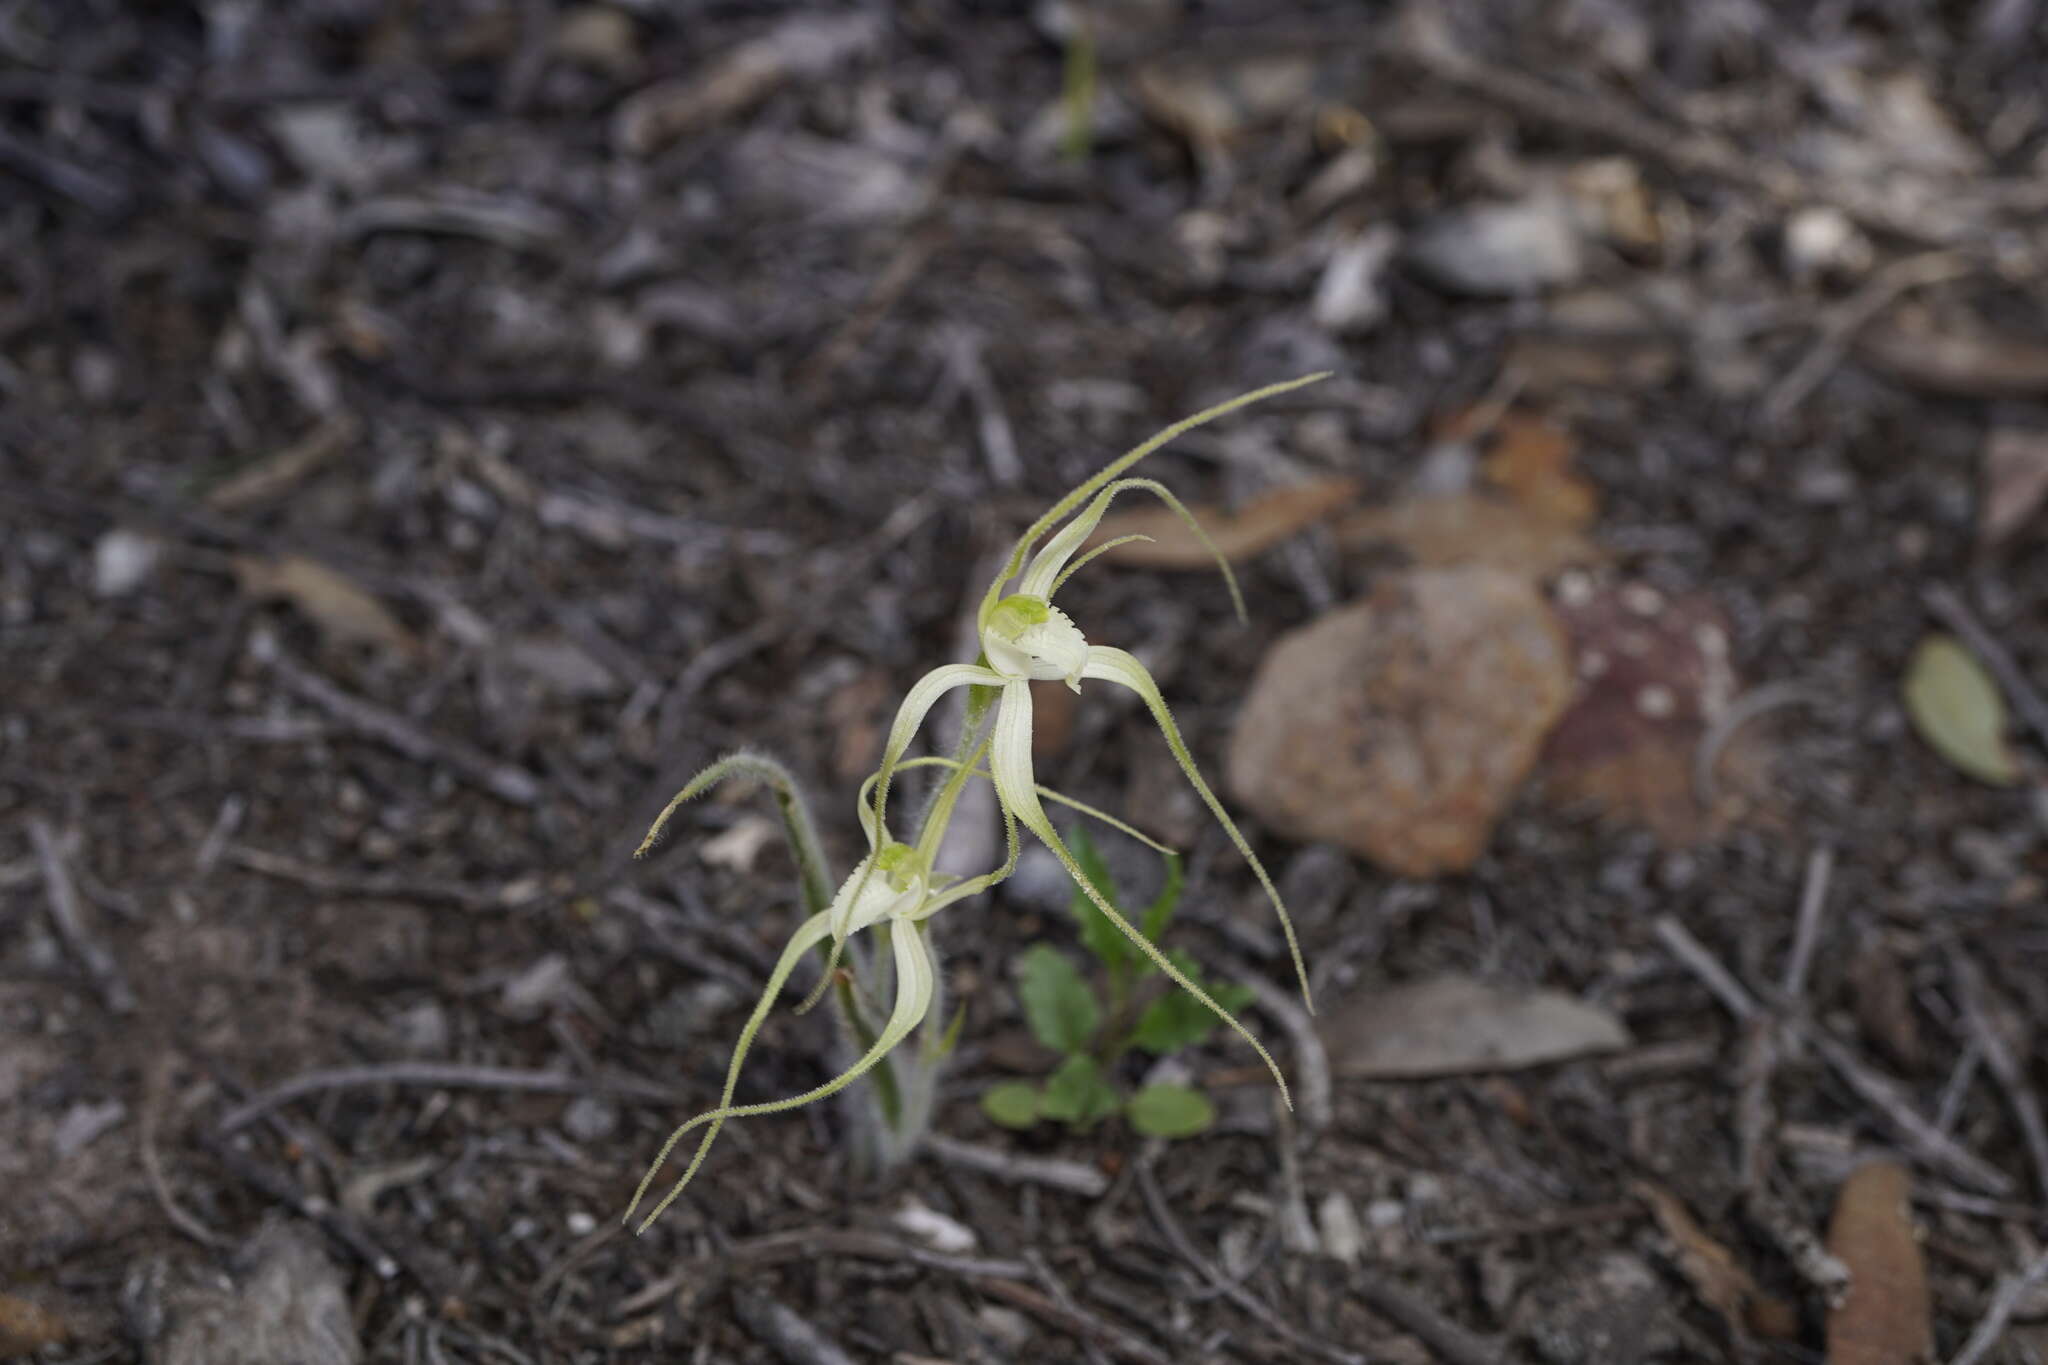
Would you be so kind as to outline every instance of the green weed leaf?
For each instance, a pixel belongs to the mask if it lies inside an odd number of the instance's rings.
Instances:
[[[1108,919],[1086,894],[1076,887],[1071,896],[1071,909],[1077,921],[1082,942],[1107,969],[1114,973],[1124,967],[1135,955],[1129,941]],[[1121,901],[1108,866],[1083,829],[1077,826],[1069,834],[1069,845],[1089,882],[1106,901],[1121,908]]]
[[[1116,1112],[1119,1106],[1118,1096],[1103,1077],[1098,1065],[1091,1056],[1070,1056],[1047,1080],[1039,1107],[1041,1116],[1084,1128]]]
[[[1923,640],[1913,653],[1904,683],[1904,697],[1913,723],[1924,739],[1952,764],[1982,782],[2007,787],[2020,780],[2020,769],[2006,738],[2006,707],[1998,686],[1973,654],[1947,635],[1932,635]]]
[[[1018,1130],[1031,1128],[1040,1117],[1042,1103],[1039,1087],[1024,1081],[1012,1081],[999,1084],[983,1092],[980,1098],[980,1105],[985,1115],[1002,1127]]]
[[[1200,1092],[1184,1086],[1171,1084],[1154,1084],[1138,1092],[1127,1104],[1124,1114],[1134,1129],[1145,1136],[1167,1138],[1188,1137],[1206,1130],[1213,1125],[1216,1115],[1212,1102]]]
[[[1166,867],[1166,878],[1161,890],[1144,913],[1141,923],[1142,932],[1150,941],[1157,942],[1171,921],[1180,901],[1184,883],[1182,861],[1177,853],[1167,852],[1164,856]]]
[[[1096,998],[1072,962],[1058,950],[1041,942],[1028,949],[1021,960],[1019,992],[1032,1033],[1044,1046],[1065,1054],[1084,1053],[1099,1026],[1100,1016]]]
[[[1188,993],[1177,989],[1153,1002],[1141,1016],[1133,1040],[1137,1046],[1156,1055],[1163,1055],[1200,1042],[1208,1036],[1218,1022],[1214,1014]],[[1253,998],[1250,989],[1240,985],[1202,982],[1203,986],[1222,1008],[1234,1014]],[[1169,960],[1184,973],[1199,981],[1193,960],[1178,950],[1168,953]]]

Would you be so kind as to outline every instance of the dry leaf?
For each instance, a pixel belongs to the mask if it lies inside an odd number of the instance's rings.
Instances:
[[[1367,994],[1339,1008],[1318,1025],[1338,1074],[1359,1077],[1426,1077],[1527,1068],[1628,1046],[1631,1038],[1623,1024],[1608,1012],[1561,993],[1449,975]]]
[[[1932,1358],[1929,1294],[1922,1255],[1913,1228],[1908,1199],[1911,1179],[1903,1166],[1891,1161],[1873,1161],[1856,1169],[1842,1185],[1829,1229],[1828,1250],[1848,1266],[1853,1276],[1849,1289],[1828,1315],[1826,1365],[1915,1365]]]
[[[1343,519],[1336,529],[1341,544],[1351,548],[1389,542],[1406,551],[1418,564],[1429,567],[1482,566],[1510,571],[1532,579],[1545,579],[1570,566],[1597,564],[1604,557],[1595,546],[1575,530],[1536,518],[1513,503],[1473,494],[1416,497],[1388,507],[1364,509]]]
[[[1359,492],[1358,480],[1333,478],[1273,490],[1259,496],[1232,515],[1198,505],[1190,509],[1223,556],[1234,563],[1258,554],[1350,502]],[[1108,552],[1104,558],[1130,565],[1170,569],[1202,570],[1213,567],[1215,559],[1173,510],[1160,505],[1106,517],[1086,544],[1091,547],[1121,536],[1146,535],[1152,540],[1128,543]]]
[[[1979,516],[1979,545],[1988,551],[2004,543],[2037,512],[2048,495],[2048,431],[2002,427],[1992,432],[1985,448]]]
[[[243,591],[256,598],[289,600],[335,644],[368,644],[407,657],[416,656],[420,650],[419,642],[378,599],[346,577],[319,562],[303,556],[287,554],[273,557],[237,556],[233,565]]]
[[[1523,508],[1541,520],[1576,531],[1590,526],[1597,513],[1597,494],[1592,485],[1572,471],[1576,445],[1564,429],[1531,415],[1511,412],[1502,416],[1483,467],[1487,478]]]
[[[1597,563],[1603,556],[1582,534],[1597,516],[1597,494],[1593,486],[1573,471],[1575,445],[1568,432],[1532,413],[1474,408],[1456,412],[1436,425],[1433,435],[1439,444],[1472,441],[1480,446],[1482,482],[1413,496],[1387,507],[1366,509],[1344,519],[1337,528],[1341,543],[1354,547],[1379,542],[1392,542],[1425,566],[1481,564],[1513,571],[1533,579],[1548,578],[1569,565]]]
[[[1909,662],[1903,691],[1909,715],[1922,738],[1954,766],[1988,784],[2008,787],[2020,779],[2019,765],[2006,740],[2006,712],[2003,694],[1975,656],[1950,636],[1935,634],[1923,639]]]
[[[1866,329],[1856,344],[1857,354],[1865,363],[1907,385],[1932,392],[1960,397],[2034,397],[2048,392],[2048,345],[2025,339],[1978,332],[1939,332],[1896,325]]]
[[[69,1335],[66,1325],[55,1315],[28,1300],[10,1294],[0,1293],[0,1359],[22,1356],[65,1341]]]
[[[1734,701],[1739,683],[1730,658],[1732,629],[1719,604],[1703,593],[1672,597],[1641,583],[1600,584],[1581,577],[1561,583],[1556,609],[1572,640],[1578,678],[1576,694],[1545,747],[1541,764],[1552,798],[1567,802],[1586,801],[1621,822],[1648,827],[1668,846],[1682,847],[1706,838],[1742,814],[1764,794],[1768,756],[1757,726],[1740,728],[1717,755],[1715,807],[1704,808],[1695,787],[1695,766],[1704,737]]]
[[[1700,1299],[1720,1316],[1737,1339],[1752,1335],[1784,1336],[1796,1331],[1797,1312],[1790,1304],[1764,1293],[1728,1249],[1706,1234],[1677,1196],[1647,1181],[1637,1180],[1631,1188],[1650,1207],[1662,1231],[1671,1240],[1677,1265]]]

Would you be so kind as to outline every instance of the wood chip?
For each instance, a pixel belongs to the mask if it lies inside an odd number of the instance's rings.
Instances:
[[[1671,1244],[1677,1265],[1700,1299],[1718,1314],[1738,1341],[1752,1335],[1783,1337],[1797,1334],[1797,1311],[1789,1304],[1764,1293],[1751,1275],[1725,1246],[1707,1235],[1677,1196],[1647,1181],[1635,1181],[1632,1188],[1649,1207]]]
[[[1849,1267],[1853,1277],[1849,1289],[1827,1317],[1827,1365],[1914,1365],[1932,1358],[1930,1300],[1923,1258],[1914,1231],[1909,1205],[1910,1177],[1905,1167],[1893,1161],[1874,1161],[1861,1166],[1846,1179],[1839,1193],[1829,1231],[1829,1250]]]
[[[316,560],[301,555],[285,554],[267,557],[247,555],[234,558],[234,569],[242,590],[253,597],[288,601],[316,625],[332,645],[364,644],[411,659],[420,653],[420,642],[380,600],[346,576]]]

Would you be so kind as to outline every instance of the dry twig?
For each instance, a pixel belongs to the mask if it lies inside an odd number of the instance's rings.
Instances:
[[[28,828],[45,885],[51,919],[64,941],[92,981],[108,1011],[123,1015],[134,1012],[137,1002],[114,957],[89,933],[74,881],[65,864],[55,836],[49,825],[39,817],[30,817]]]
[[[2042,1251],[2023,1271],[2002,1280],[1986,1313],[1949,1365],[1978,1365],[1997,1343],[2020,1302],[2038,1285],[2048,1280],[2048,1251]]]
[[[681,1103],[681,1095],[668,1087],[631,1077],[580,1076],[562,1072],[431,1062],[404,1062],[317,1070],[303,1073],[252,1097],[223,1116],[215,1128],[222,1135],[230,1134],[280,1105],[327,1090],[390,1085],[436,1088],[461,1088],[556,1094],[604,1093],[665,1104]]]
[[[2020,1059],[2015,1056],[1992,1011],[1992,992],[1977,964],[1959,949],[1951,949],[1950,964],[1970,1038],[2006,1094],[2013,1109],[2035,1169],[2037,1187],[2048,1197],[2048,1123],[2044,1123],[2041,1104]]]

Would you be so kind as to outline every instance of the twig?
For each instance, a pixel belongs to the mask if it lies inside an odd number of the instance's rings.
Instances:
[[[239,1151],[222,1136],[201,1132],[197,1139],[238,1179],[321,1226],[331,1237],[362,1260],[381,1279],[388,1280],[397,1275],[401,1267],[397,1259],[377,1243],[353,1216],[301,1190],[288,1176],[261,1163]]]
[[[490,888],[464,883],[385,876],[353,876],[255,847],[230,843],[223,848],[222,859],[246,870],[338,896],[444,902],[468,909],[504,909],[516,903],[505,888]]]
[[[1108,1191],[1110,1179],[1096,1167],[1059,1159],[1021,1155],[961,1141],[935,1133],[926,1135],[920,1149],[948,1164],[992,1176],[1007,1183],[1043,1185],[1094,1199]]]
[[[1668,915],[1658,917],[1652,929],[1670,952],[1701,981],[1731,1015],[1747,1024],[1758,1012],[1758,1006],[1748,992],[1706,948],[1676,919]]]
[[[986,1279],[973,1282],[975,1288],[986,1296],[1004,1301],[1078,1338],[1094,1342],[1115,1356],[1144,1365],[1176,1365],[1170,1358],[1131,1333],[1083,1310],[1064,1307],[1043,1293],[1025,1284],[1006,1279]]]
[[[500,762],[460,741],[432,736],[405,717],[348,692],[325,677],[299,665],[273,642],[264,652],[275,675],[290,691],[320,707],[361,735],[375,740],[418,762],[441,765],[493,795],[517,805],[530,806],[539,800],[542,788],[537,776],[512,764]]]
[[[2048,1279],[2048,1251],[2043,1251],[2021,1272],[2003,1279],[1983,1317],[1952,1361],[1950,1365],[1976,1365],[1987,1356],[2003,1334],[2006,1326],[2021,1301],[2038,1285]]]
[[[1714,774],[1723,750],[1736,733],[1753,719],[1781,707],[1800,704],[1815,705],[1823,700],[1821,694],[1803,683],[1780,682],[1755,688],[1738,697],[1716,717],[1702,735],[1695,752],[1692,778],[1695,798],[1702,810],[1713,811],[1717,798]]]
[[[1365,1358],[1306,1334],[1282,1319],[1276,1311],[1251,1291],[1233,1281],[1197,1248],[1174,1216],[1153,1172],[1153,1158],[1146,1156],[1135,1162],[1138,1187],[1154,1220],[1175,1251],[1219,1293],[1275,1335],[1307,1353],[1345,1365],[1363,1365]]]
[[[1279,1024],[1289,1037],[1297,1069],[1294,1092],[1298,1108],[1296,1117],[1302,1128],[1313,1135],[1327,1130],[1333,1118],[1332,1074],[1326,1049],[1312,1019],[1291,992],[1273,984],[1261,973],[1227,956],[1219,961],[1235,980],[1250,989],[1261,1008]]]
[[[1025,1259],[1056,1303],[1067,1312],[1078,1314],[1081,1310],[1071,1293],[1053,1271],[1046,1258],[1033,1247],[1025,1252]],[[1092,1338],[1082,1337],[1081,1342],[1083,1351],[1091,1365],[1107,1365],[1108,1358],[1100,1346]]]
[[[793,1309],[758,1289],[742,1288],[732,1295],[735,1316],[748,1332],[773,1349],[790,1365],[854,1365],[853,1359],[841,1347]]]
[[[1958,949],[1951,948],[1950,964],[1970,1038],[2008,1097],[2035,1168],[2037,1186],[2044,1195],[2048,1195],[2048,1123],[2044,1123],[2041,1104],[2019,1059],[2015,1057],[2004,1033],[1991,1013],[1992,993],[1976,963]]]
[[[1935,1125],[1941,1132],[1951,1132],[1960,1118],[1970,1085],[1984,1059],[1980,1043],[1974,1038],[1968,1038],[1944,1087],[1936,1110]]]
[[[157,1120],[163,1102],[170,1057],[162,1055],[149,1068],[138,1124],[139,1156],[150,1187],[166,1217],[176,1228],[203,1246],[219,1250],[231,1244],[227,1238],[207,1227],[194,1215],[180,1205],[171,1192],[157,1144]]]
[[[31,817],[27,825],[45,886],[51,919],[64,941],[92,981],[108,1010],[120,1016],[134,1012],[137,1000],[112,955],[92,937],[86,925],[75,884],[65,864],[53,831],[41,817]]]
[[[1856,334],[1903,293],[1970,273],[1974,263],[1956,251],[1929,252],[1895,261],[1873,274],[1853,295],[1828,310],[1812,346],[1763,398],[1758,414],[1765,424],[1775,426],[1789,416],[1838,364]]]
[[[1817,943],[1834,860],[1834,847],[1824,843],[1814,847],[1809,856],[1798,914],[1792,951],[1786,966],[1781,991],[1786,1002],[1798,1002],[1803,994],[1806,978]]]
[[[664,1103],[680,1103],[679,1093],[667,1087],[630,1077],[580,1076],[562,1072],[431,1062],[404,1062],[317,1070],[303,1073],[252,1097],[223,1116],[215,1128],[222,1135],[231,1133],[276,1107],[302,1097],[330,1090],[388,1085],[440,1088],[461,1088],[556,1094],[604,1093]]]
[[[979,441],[993,483],[999,487],[1013,488],[1021,482],[1024,473],[1013,430],[982,356],[982,338],[971,328],[955,327],[945,337],[945,354],[952,384],[967,396],[975,412]]]
[[[1888,1118],[1911,1149],[1922,1160],[1983,1191],[2004,1196],[2013,1188],[2009,1177],[1968,1151],[1918,1114],[1898,1083],[1862,1062],[1848,1048],[1818,1027],[1797,1020],[1788,1022],[1858,1095]],[[1754,1000],[1713,955],[1671,916],[1661,916],[1653,929],[1666,946],[1739,1020],[1747,1022],[1759,1012]]]
[[[125,214],[133,204],[133,196],[128,186],[111,177],[55,156],[27,141],[0,130],[0,164],[69,198],[101,218],[117,218]]]
[[[1922,599],[1929,610],[1953,630],[1993,675],[2012,704],[2043,744],[2048,746],[2048,703],[2000,641],[1979,622],[1960,596],[1946,585],[1934,584],[1923,590]]]
[[[1416,1337],[1450,1365],[1512,1365],[1513,1359],[1482,1339],[1446,1319],[1426,1301],[1406,1289],[1362,1267],[1351,1270],[1347,1286],[1377,1314]]]

